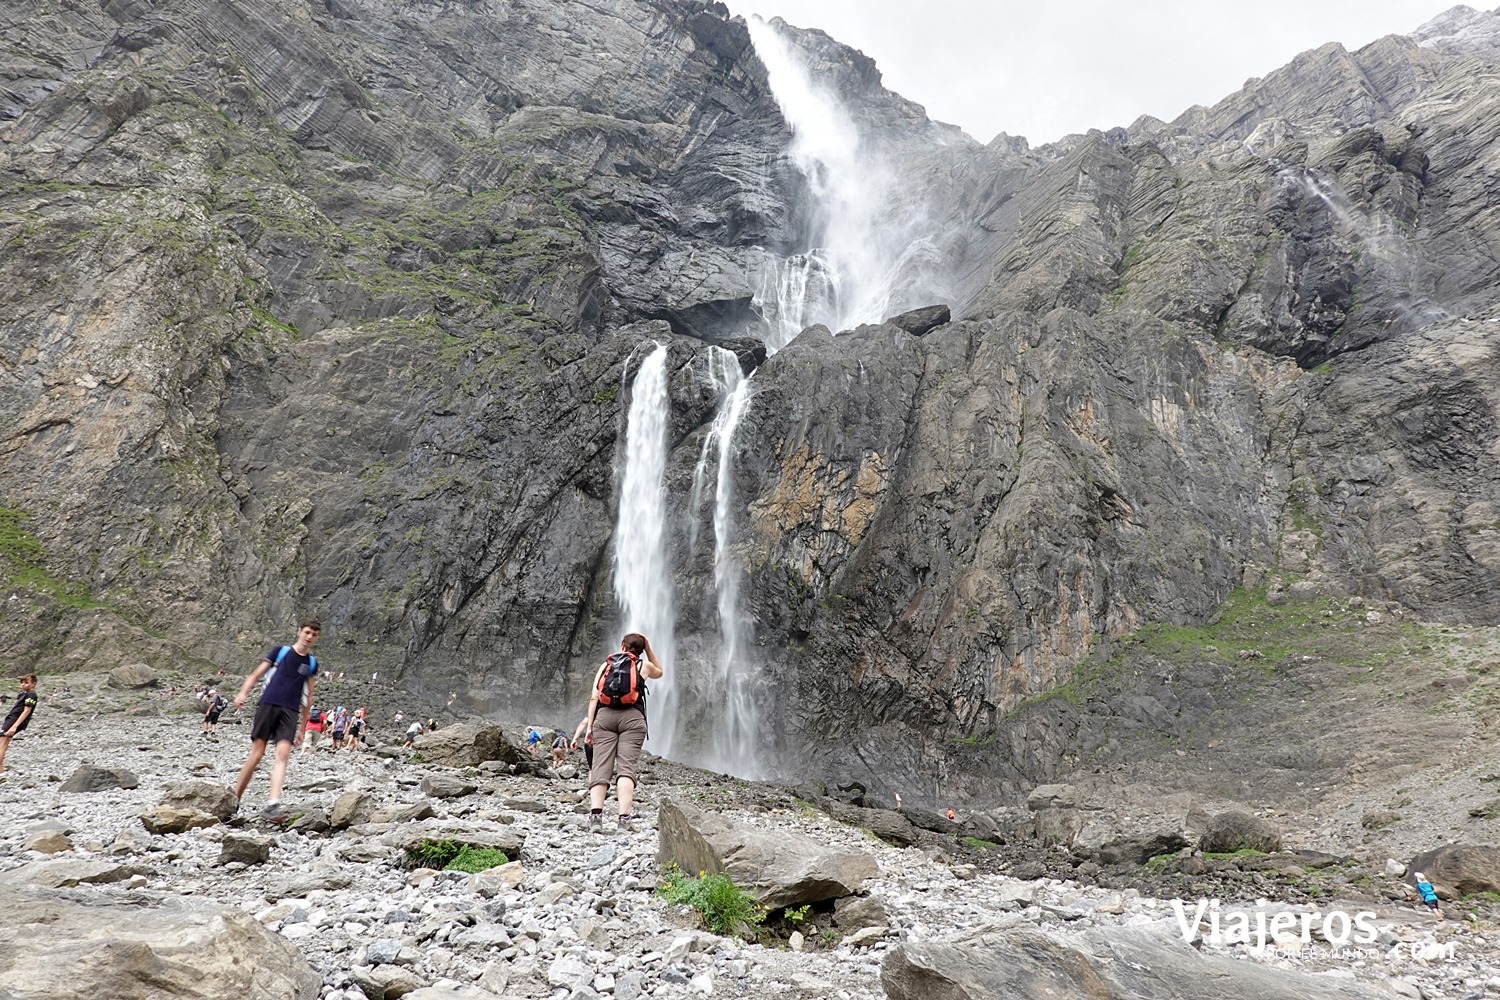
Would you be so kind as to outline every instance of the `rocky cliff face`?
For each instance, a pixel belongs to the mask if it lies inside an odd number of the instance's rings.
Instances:
[[[786,155],[789,133],[744,26],[718,4],[648,0],[597,3],[26,2],[0,22],[0,385],[0,552],[12,582],[5,637],[17,660],[109,661],[128,650],[240,664],[305,610],[325,619],[327,660],[396,677],[413,692],[486,710],[572,712],[585,675],[616,629],[609,557],[628,363],[648,340],[671,343],[669,497],[685,534],[688,486],[717,400],[705,374],[710,344],[762,331],[752,299],[766,257],[805,249],[807,184]],[[738,553],[772,767],[877,783],[892,770],[935,789],[968,759],[965,742],[1014,729],[1017,705],[1066,683],[1079,664],[1149,622],[1201,622],[1233,591],[1341,595],[1396,602],[1434,620],[1495,623],[1500,521],[1496,508],[1497,138],[1497,16],[1457,8],[1411,37],[1313,51],[1212,107],[1031,150],[1021,139],[980,146],[881,88],[873,63],[816,32],[791,33],[802,54],[848,103],[872,150],[897,168],[905,208],[929,218],[954,321],[920,337],[887,323],[839,334],[813,327],[761,365],[734,459]],[[687,749],[705,741],[720,702],[704,675],[719,628],[706,556],[675,540]],[[1010,757],[996,781],[1024,781],[1053,765]]]

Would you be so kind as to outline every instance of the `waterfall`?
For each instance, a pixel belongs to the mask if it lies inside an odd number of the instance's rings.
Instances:
[[[632,386],[625,439],[625,462],[618,475],[620,488],[613,563],[614,592],[622,617],[621,633],[640,632],[646,636],[669,674],[655,684],[650,706],[653,736],[669,749],[674,735],[676,695],[671,676],[675,647],[675,607],[666,542],[666,496],[664,480],[667,459],[669,404],[667,385],[668,346],[659,343],[641,364]],[[609,638],[608,649],[615,649],[619,635]]]
[[[838,332],[864,322],[878,322],[892,314],[898,288],[913,292],[906,306],[922,303],[926,275],[914,276],[910,268],[922,262],[924,255],[910,253],[922,221],[898,208],[894,178],[878,151],[864,143],[850,113],[833,93],[814,81],[785,38],[763,20],[751,18],[748,25],[755,51],[766,68],[772,92],[793,134],[790,157],[806,179],[812,199],[809,218],[814,248],[782,259],[771,256],[755,300],[769,328],[766,347],[772,352],[784,346],[805,327],[819,322]]]
[[[733,447],[735,434],[751,397],[751,381],[741,377],[738,358],[730,351],[715,348],[712,361],[726,390],[705,442],[705,454],[711,445],[717,454],[713,524],[715,538],[713,572],[717,611],[720,625],[720,645],[712,689],[722,693],[723,704],[715,707],[715,726],[711,753],[705,766],[746,778],[760,778],[758,702],[754,688],[757,674],[745,656],[752,637],[738,605],[741,568],[732,546],[734,532]]]

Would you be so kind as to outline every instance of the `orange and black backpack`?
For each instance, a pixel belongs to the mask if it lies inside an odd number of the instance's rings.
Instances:
[[[640,673],[638,659],[634,654],[619,650],[608,657],[600,674],[598,684],[598,703],[602,706],[618,708],[638,707],[644,710],[645,687]]]

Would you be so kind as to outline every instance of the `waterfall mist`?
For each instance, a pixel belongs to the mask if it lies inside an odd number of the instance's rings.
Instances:
[[[932,301],[931,270],[938,257],[922,208],[900,195],[897,173],[879,149],[864,140],[850,112],[832,91],[816,82],[790,42],[768,23],[751,17],[748,27],[756,52],[764,65],[775,98],[793,134],[789,155],[807,182],[811,203],[806,207],[812,247],[784,257],[769,256],[754,300],[768,326],[767,349],[773,353],[808,326],[820,323],[835,331],[882,320],[896,312]]]

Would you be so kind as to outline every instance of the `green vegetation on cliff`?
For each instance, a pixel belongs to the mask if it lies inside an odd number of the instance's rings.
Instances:
[[[0,571],[8,587],[27,590],[49,597],[61,606],[77,608],[102,607],[101,603],[94,600],[86,587],[79,583],[58,578],[46,571],[46,550],[36,536],[27,530],[28,515],[16,508],[0,505]]]

